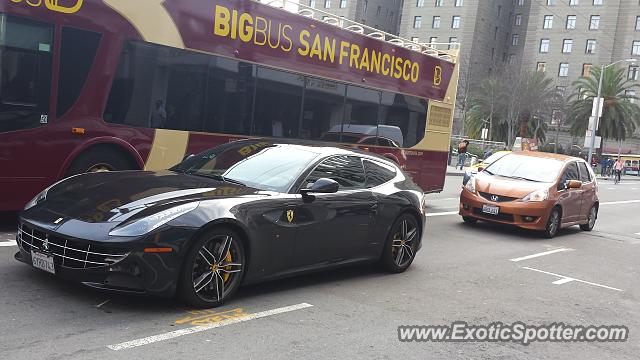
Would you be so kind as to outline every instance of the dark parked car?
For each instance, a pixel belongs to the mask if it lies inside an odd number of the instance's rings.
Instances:
[[[258,140],[247,140],[223,145],[191,157],[169,170],[111,172],[77,175],[51,186],[33,199],[21,214],[18,235],[19,251],[16,258],[35,267],[95,288],[172,297],[177,294],[192,306],[217,306],[232,295],[242,283],[250,283],[359,262],[379,262],[390,272],[402,272],[409,267],[420,247],[424,223],[423,193],[394,163],[372,154],[323,145],[299,144]]]

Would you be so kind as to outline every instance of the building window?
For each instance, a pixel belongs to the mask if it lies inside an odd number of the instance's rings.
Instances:
[[[347,6],[347,0],[340,0],[340,8],[346,8]]]
[[[595,6],[599,6],[603,5],[604,0],[593,0],[593,5]]]
[[[458,38],[456,37],[450,37],[449,39],[449,43],[453,44],[457,44],[458,42]],[[449,44],[449,49],[451,49],[455,47],[456,46],[450,45]]]
[[[331,6],[331,0],[325,0],[324,7],[326,8],[330,8]]]
[[[419,38],[417,37],[413,37],[412,36],[411,41],[415,43],[419,43]]]
[[[454,5],[455,7],[459,7],[463,6],[463,0],[455,0],[455,4]]]
[[[432,28],[436,29],[439,28],[440,28],[440,16],[434,16],[432,22]]]
[[[640,55],[640,41],[638,41],[634,40],[632,46],[632,55]]]
[[[549,53],[550,41],[549,39],[541,39],[540,43],[540,47],[539,52],[542,53]]]
[[[501,16],[502,6],[499,5],[497,9],[497,17],[499,18]]]
[[[380,16],[381,14],[381,6],[379,6],[377,7],[376,16]]]
[[[424,0],[417,0],[416,7],[424,7]]]
[[[516,63],[516,55],[514,54],[510,54],[508,60],[508,64],[512,65]]]
[[[636,90],[626,90],[625,93],[630,103],[635,103]]]
[[[576,28],[576,24],[577,16],[575,15],[569,15],[567,16],[566,25],[566,29],[574,29]]]
[[[435,2],[435,6],[438,7],[442,7],[443,5],[444,0],[436,0]]]
[[[546,70],[546,62],[538,62],[536,68],[536,70],[539,72],[543,72],[543,74]]]
[[[592,15],[590,19],[590,24],[589,29],[592,30],[598,30],[599,28],[600,19],[600,15]]]
[[[515,17],[514,24],[516,26],[521,26],[522,22],[522,16],[521,14],[517,14]]]
[[[452,19],[452,27],[453,29],[457,29],[460,28],[460,16],[453,16]]]
[[[316,2],[315,0],[309,0],[309,4],[308,2],[309,7],[315,8]]]
[[[635,29],[636,31],[640,31],[640,16],[637,16],[636,19]]]
[[[517,46],[519,41],[519,35],[517,34],[513,34],[512,37],[512,46]]]
[[[523,6],[524,4],[524,0],[518,0],[518,6]]]
[[[436,37],[430,37],[429,42],[429,43],[434,44],[438,42],[438,38]]]
[[[571,53],[572,51],[573,40],[571,39],[564,39],[563,44],[562,52],[565,53]]]
[[[628,79],[633,80],[638,80],[639,78],[640,67],[637,65],[630,65],[628,71]]]
[[[553,15],[546,15],[544,16],[543,29],[552,29],[553,25]]]
[[[547,0],[547,6],[553,6],[557,4],[557,0]]]
[[[586,45],[586,54],[595,54],[596,50],[596,40],[594,39],[588,39]]]
[[[413,27],[416,28],[421,28],[422,18],[421,16],[415,16],[414,18],[414,22]]]
[[[590,72],[592,67],[592,64],[584,63],[586,64],[583,64],[582,72],[582,76],[584,77],[588,77],[590,76]]]
[[[570,0],[569,3],[570,6],[575,6],[579,5],[579,1],[577,0]]]
[[[363,10],[363,14],[366,14],[368,9],[368,0],[364,0]],[[363,19],[363,23],[364,25],[364,21]]]
[[[569,68],[569,64],[567,63],[560,63],[559,68],[558,76],[561,77],[566,77],[568,76]]]

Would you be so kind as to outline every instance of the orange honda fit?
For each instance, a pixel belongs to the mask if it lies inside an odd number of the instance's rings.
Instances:
[[[519,152],[509,154],[493,163],[468,181],[462,191],[460,198],[460,214],[465,222],[472,223],[482,220],[514,225],[523,228],[542,231],[549,238],[555,236],[559,229],[578,224],[584,231],[592,231],[597,218],[599,203],[597,192],[597,185],[593,171],[583,159],[568,156],[538,152]]]

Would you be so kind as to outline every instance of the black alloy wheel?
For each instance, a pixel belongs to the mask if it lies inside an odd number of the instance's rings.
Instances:
[[[560,228],[561,224],[561,215],[560,211],[558,207],[554,207],[551,211],[548,220],[546,228],[544,233],[547,238],[553,238],[558,232]]]
[[[218,307],[236,291],[241,283],[245,268],[245,255],[243,243],[239,236],[231,230],[224,228],[217,228],[205,234],[199,238],[186,257],[182,272],[180,284],[182,297],[188,304],[198,307]]]
[[[420,228],[415,217],[409,214],[402,214],[394,223],[392,227],[382,256],[381,263],[386,270],[393,273],[400,273],[408,269],[415,257],[416,252],[419,246],[421,234]]]
[[[581,230],[586,231],[592,231],[595,225],[597,217],[598,211],[597,205],[594,204],[591,208],[588,215],[587,223],[585,224],[580,225]]]

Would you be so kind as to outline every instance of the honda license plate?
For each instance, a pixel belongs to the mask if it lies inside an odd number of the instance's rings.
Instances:
[[[499,213],[499,208],[498,206],[488,205],[483,205],[482,211],[487,214],[494,215],[498,215]]]
[[[52,256],[39,252],[31,250],[32,263],[34,267],[45,271],[50,273],[55,274],[54,260]]]

